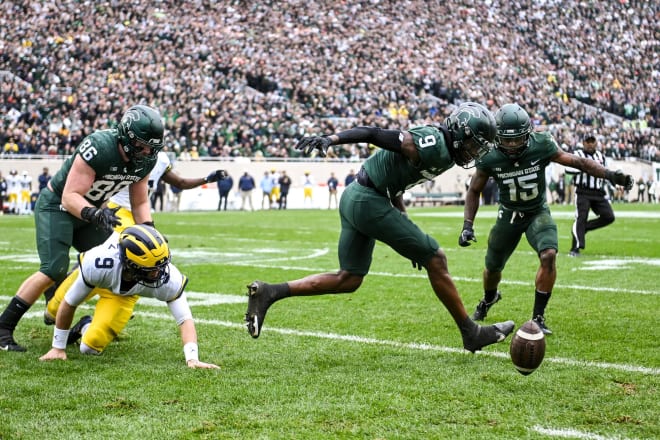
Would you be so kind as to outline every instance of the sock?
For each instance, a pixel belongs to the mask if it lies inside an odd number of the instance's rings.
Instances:
[[[484,298],[487,303],[491,303],[495,298],[497,293],[497,289],[494,289],[490,290],[484,290]]]
[[[22,317],[28,310],[32,306],[16,296],[14,296],[0,317],[0,328],[9,330],[13,332],[13,331]]]
[[[288,283],[283,283],[279,284],[273,284],[272,286],[275,293],[274,297],[278,300],[284,298],[291,296],[291,292]]]
[[[469,335],[475,332],[479,325],[475,323],[468,315],[463,322],[459,324],[459,328],[461,332],[461,334],[465,335]]]
[[[544,316],[544,312],[551,295],[551,292],[541,292],[537,290],[535,292],[535,298],[533,312],[533,317],[540,315]]]

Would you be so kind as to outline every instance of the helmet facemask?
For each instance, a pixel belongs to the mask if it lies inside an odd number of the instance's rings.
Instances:
[[[158,153],[163,148],[163,142],[164,128],[162,119],[159,113],[154,109],[150,107],[142,105],[137,105],[130,108],[123,116],[117,127],[119,137],[123,150],[131,161],[136,165],[142,165],[148,161],[154,160]]]
[[[497,125],[496,148],[508,157],[514,160],[520,158],[529,145],[529,138],[532,131],[532,126],[530,118],[526,111],[516,104],[506,104],[499,109],[495,116]]]
[[[496,132],[496,125],[493,115],[483,106],[476,103],[468,102],[462,104],[455,110],[450,115],[446,120],[445,124],[450,132],[452,139],[452,144],[449,149],[452,156],[456,164],[466,169],[471,168],[486,154],[495,146],[493,142]]]

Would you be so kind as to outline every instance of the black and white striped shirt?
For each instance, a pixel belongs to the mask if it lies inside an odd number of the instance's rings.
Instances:
[[[577,173],[575,176],[574,183],[577,190],[581,189],[588,190],[602,190],[603,186],[603,180],[604,179],[592,176],[576,169]],[[585,152],[582,148],[574,152],[574,154],[580,157],[593,160],[604,166],[606,165],[605,161],[605,157],[600,151],[596,150],[593,154]]]

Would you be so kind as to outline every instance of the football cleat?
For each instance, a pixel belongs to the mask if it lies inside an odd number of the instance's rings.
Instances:
[[[489,310],[494,304],[501,300],[502,296],[500,291],[497,291],[494,299],[490,302],[486,302],[486,300],[482,299],[477,306],[475,311],[472,317],[473,320],[478,321],[483,321],[486,317]]]
[[[73,344],[80,340],[82,336],[83,328],[92,321],[92,317],[88,315],[85,315],[72,327],[69,333],[67,340],[67,345]]]
[[[579,249],[573,249],[569,252],[569,256],[572,257],[578,257],[580,256],[580,252]]]
[[[538,315],[533,318],[534,322],[539,326],[541,330],[545,335],[550,335],[554,333],[547,327],[545,323],[545,319],[543,315]]]
[[[248,290],[248,306],[245,318],[249,334],[254,338],[259,337],[268,308],[275,302],[275,292],[271,285],[260,281],[255,281],[247,286]]]
[[[0,329],[0,351],[6,351],[25,352],[26,348],[20,345],[14,340],[12,331],[7,329]]]
[[[514,329],[515,325],[513,321],[509,320],[504,322],[498,323],[488,326],[476,326],[470,334],[463,334],[463,341],[464,349],[473,353],[481,349],[486,346],[503,341]]]

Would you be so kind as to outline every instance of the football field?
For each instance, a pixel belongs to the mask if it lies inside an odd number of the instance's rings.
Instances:
[[[100,357],[82,356],[73,345],[66,351],[70,360],[42,363],[37,359],[51,347],[52,328],[43,324],[44,299],[40,298],[16,328],[15,338],[29,350],[24,353],[0,352],[0,440],[11,439],[563,439],[625,440],[660,438],[660,205],[615,205],[616,223],[587,235],[587,248],[579,258],[568,258],[573,207],[551,207],[559,232],[558,277],[545,319],[554,334],[548,337],[544,362],[535,373],[524,377],[513,368],[508,353],[510,338],[473,355],[462,350],[461,336],[451,317],[432,292],[426,274],[382,244],[377,244],[371,271],[358,291],[352,294],[289,298],[271,306],[260,339],[252,339],[245,329],[246,285],[253,280],[283,282],[319,272],[336,272],[339,217],[335,210],[154,213],[156,224],[169,240],[174,263],[190,278],[187,293],[197,325],[201,360],[221,365],[221,370],[193,370],[186,368],[177,326],[165,304],[141,298],[127,327]],[[474,225],[478,242],[465,249],[456,244],[462,225],[462,207],[410,209],[410,217],[441,244],[448,257],[449,268],[470,315],[483,294],[481,280],[488,233],[496,215],[494,207],[482,207]],[[32,217],[0,216],[0,306],[3,310],[23,280],[38,268]],[[490,310],[486,324],[512,319],[518,327],[531,317],[538,259],[524,238],[504,271],[500,288],[504,298]],[[93,302],[79,308],[75,317],[93,313]]]

